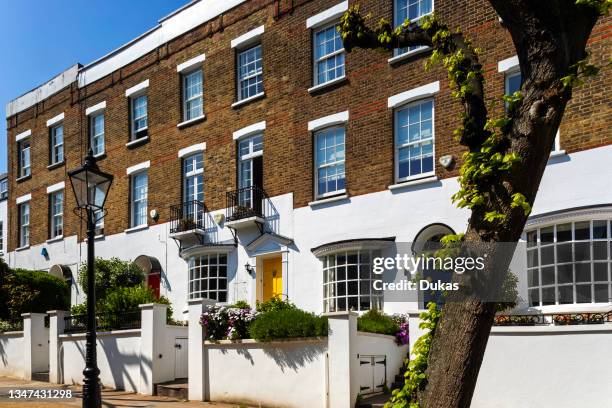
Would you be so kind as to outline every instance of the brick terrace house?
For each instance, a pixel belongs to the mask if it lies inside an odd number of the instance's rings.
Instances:
[[[393,55],[361,50],[346,54],[334,26],[350,4],[359,3],[363,12],[401,22],[407,17],[415,20],[434,11],[451,26],[460,26],[481,49],[490,100],[519,89],[522,80],[512,42],[493,11],[485,0],[293,0],[197,0],[161,19],[153,29],[87,66],[78,64],[7,105],[8,145],[8,236],[4,245],[10,266],[47,270],[75,281],[79,267],[85,260],[84,223],[71,211],[76,205],[66,172],[79,166],[89,148],[93,149],[101,169],[115,176],[106,206],[107,215],[98,222],[97,255],[105,258],[116,256],[143,266],[149,285],[171,299],[178,319],[190,298],[206,298],[220,303],[263,300],[278,295],[314,312],[383,308],[388,313],[421,308],[426,296],[421,293],[397,303],[372,288],[371,259],[381,253],[393,253],[401,242],[425,243],[466,227],[468,214],[451,204],[463,150],[452,137],[460,107],[451,96],[445,71],[440,66],[426,72],[422,67],[430,52],[427,48],[397,50]],[[545,310],[609,308],[611,299],[612,137],[608,125],[610,114],[610,70],[606,70],[576,91],[567,110],[525,234],[528,250],[520,255],[519,292],[526,305]],[[605,64],[610,51],[610,18],[603,18],[594,29],[588,48],[595,63]],[[72,303],[83,301],[82,291],[74,283]]]

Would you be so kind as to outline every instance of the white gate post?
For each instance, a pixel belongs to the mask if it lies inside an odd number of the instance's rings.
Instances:
[[[195,299],[189,300],[188,305],[189,314],[188,315],[188,400],[204,401],[206,394],[205,387],[206,389],[205,379],[207,375],[206,370],[205,357],[203,343],[204,339],[203,334],[203,329],[200,323],[200,316],[204,310],[205,302],[204,298]]]
[[[24,368],[24,377],[27,381],[32,379],[32,373],[47,370],[49,366],[48,344],[49,338],[44,326],[44,319],[47,314],[41,313],[26,313],[22,314],[23,320]]]
[[[49,338],[49,383],[62,383],[62,379],[60,373],[62,370],[62,357],[60,353],[60,346],[61,344],[59,336],[64,333],[65,325],[65,317],[69,316],[69,312],[57,310],[47,311],[50,317]]]
[[[328,388],[329,392],[328,399],[328,406],[335,408],[349,408],[354,406],[359,391],[358,374],[357,341],[357,313],[348,311],[350,312],[334,312],[325,314],[328,318],[329,325],[328,344],[328,373],[329,379]]]
[[[153,395],[154,391],[154,385],[158,381],[160,370],[165,361],[161,352],[165,340],[164,333],[166,322],[167,305],[163,304],[144,304],[139,306],[141,309],[141,348],[140,352],[141,360],[139,393],[149,395]]]

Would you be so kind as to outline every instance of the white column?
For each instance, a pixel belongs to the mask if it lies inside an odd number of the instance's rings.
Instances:
[[[47,311],[50,317],[49,338],[49,382],[58,384],[62,383],[62,379],[60,375],[62,364],[60,350],[61,343],[59,337],[59,335],[64,333],[65,325],[65,317],[69,316],[69,312],[57,310]]]
[[[354,312],[335,312],[325,314],[328,318],[329,324],[328,347],[328,384],[329,396],[328,407],[350,408],[355,405],[357,396],[359,391],[358,376],[357,337],[357,318],[358,314]]]
[[[165,362],[163,359],[162,346],[165,339],[163,335],[165,330],[167,305],[161,304],[144,304],[139,306],[141,309],[141,359],[140,380],[139,393],[153,396],[154,384],[158,382],[160,369]]]
[[[289,253],[287,247],[282,247],[281,257],[282,265],[282,287],[283,299],[289,299],[289,293],[288,289],[289,285]]]
[[[205,378],[207,374],[205,371],[207,365],[204,361],[205,357],[203,343],[204,340],[203,329],[200,323],[200,318],[205,306],[205,300],[200,298],[194,299],[188,301],[189,314],[188,319],[188,400],[204,401],[206,396],[205,387]]]
[[[23,328],[24,360],[24,377],[27,381],[32,379],[32,373],[39,372],[43,372],[49,370],[49,333],[44,326],[44,319],[47,314],[41,313],[26,313],[22,315],[24,322]]]

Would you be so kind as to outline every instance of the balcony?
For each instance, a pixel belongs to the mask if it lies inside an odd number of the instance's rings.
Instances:
[[[176,205],[170,206],[170,237],[184,241],[202,242],[206,229],[206,222],[207,210],[205,204],[197,200],[192,200]]]
[[[233,191],[227,192],[226,226],[237,229],[255,225],[259,227],[263,226],[265,220],[264,207],[265,201],[269,199],[265,191],[260,186],[249,186]]]

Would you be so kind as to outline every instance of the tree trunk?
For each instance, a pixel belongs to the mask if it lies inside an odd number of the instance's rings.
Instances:
[[[507,184],[510,190],[520,192],[533,204],[566,105],[571,96],[571,89],[562,87],[559,79],[571,73],[571,66],[586,56],[585,49],[588,38],[598,16],[595,10],[576,5],[574,0],[489,0],[511,34],[518,53],[523,79],[523,101],[512,117],[513,121],[509,135],[511,142],[510,151],[516,152],[521,158],[520,168],[512,174]],[[424,391],[419,393],[419,401],[424,408],[464,408],[470,405],[495,314],[497,304],[474,300],[446,303],[436,330],[428,360],[427,383]],[[482,221],[482,215],[473,211],[465,238],[466,242],[517,242],[521,236],[527,217],[520,208],[511,208],[507,206],[503,212],[507,218],[503,229],[495,230]],[[496,263],[496,267],[509,266],[509,260]]]

